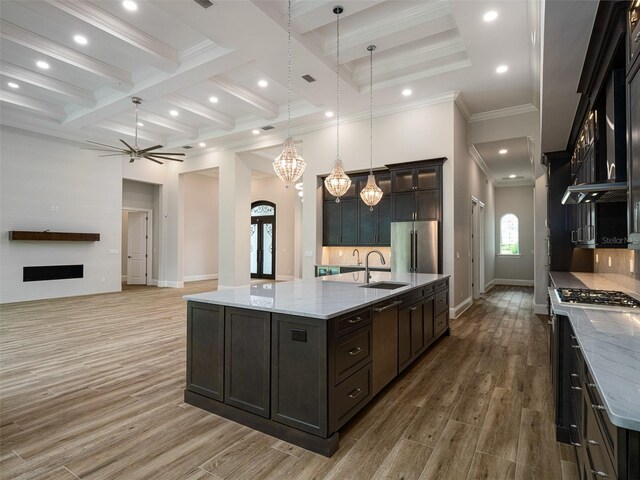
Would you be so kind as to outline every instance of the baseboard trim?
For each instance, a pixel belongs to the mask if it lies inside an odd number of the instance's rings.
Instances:
[[[544,315],[548,315],[549,311],[548,310],[548,305],[546,304],[540,304],[534,303],[533,308],[534,306],[534,314]]]
[[[203,275],[198,275],[184,276],[183,279],[184,282],[191,282],[196,281],[211,280],[218,279],[219,275],[217,274],[205,274]]]
[[[158,287],[169,288],[183,288],[184,286],[184,282],[164,281],[157,281]]]
[[[158,286],[159,283],[157,279],[153,279],[149,282],[149,286]]]
[[[295,277],[292,275],[276,275],[276,280],[279,281],[289,281],[294,279]]]
[[[466,299],[453,308],[450,309],[450,317],[452,318],[456,318],[463,314],[468,308],[470,308],[473,302],[473,298],[471,296]]]
[[[126,283],[127,281],[127,275],[122,275],[121,277],[121,281],[122,283]]]
[[[495,285],[520,286],[534,286],[534,281],[525,279],[494,279],[493,281]]]
[[[484,292],[482,293],[486,293],[496,285],[495,280],[494,278],[493,280],[492,280],[486,284],[485,283]]]

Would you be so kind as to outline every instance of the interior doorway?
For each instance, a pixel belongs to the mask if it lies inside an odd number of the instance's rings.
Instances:
[[[475,197],[471,197],[471,237],[470,242],[471,246],[470,265],[470,278],[472,298],[477,300],[484,291],[484,203],[480,201]]]
[[[152,217],[153,219],[152,210],[142,209],[133,209],[125,208],[123,211],[122,234],[122,282],[128,285],[152,285],[151,275],[152,271]]]
[[[250,271],[252,278],[275,279],[275,266],[276,238],[275,234],[276,222],[276,204],[266,201],[252,202],[251,209]]]

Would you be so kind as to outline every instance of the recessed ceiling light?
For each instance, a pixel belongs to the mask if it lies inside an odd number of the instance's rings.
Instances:
[[[516,178],[516,175],[515,174],[511,174],[510,173],[509,178],[514,179],[512,178]]]
[[[200,142],[199,145],[201,147],[206,147],[206,143],[202,142]]]
[[[598,195],[598,193],[592,193],[592,194],[590,195],[594,197]]]
[[[266,80],[262,79],[258,81],[258,86],[261,86],[259,87],[264,88],[268,86],[268,82]]]
[[[142,122],[137,122],[137,124],[139,127],[143,127],[144,125],[144,123]]]
[[[45,61],[39,60],[41,61],[37,61],[36,64],[39,68],[44,69],[46,69],[45,70],[50,68],[50,65]]]
[[[260,130],[256,129],[253,129],[252,132],[255,136],[256,135],[260,134]]]
[[[171,116],[175,116],[174,117],[179,115],[178,111],[176,110],[170,110],[170,112],[169,112]]]
[[[212,103],[218,103],[219,99],[215,96],[211,96],[210,98],[209,96],[209,102]]]
[[[298,195],[299,197],[303,197],[304,194],[303,191],[298,191]]]
[[[405,89],[402,91],[402,95],[405,96],[410,96],[412,94],[412,90],[410,89]]]
[[[504,65],[501,65],[496,68],[496,72],[500,74],[504,73],[508,71],[508,66]]]
[[[507,149],[506,149],[500,149],[498,153],[503,155],[509,152],[508,151]]]
[[[81,35],[75,35],[73,38],[75,42],[81,45],[87,45],[88,43],[88,42],[87,38]]]
[[[498,16],[498,13],[495,11],[489,11],[484,14],[483,19],[486,22],[491,22],[495,20]]]
[[[330,118],[332,118],[334,115],[335,114],[331,111],[326,111],[325,113],[325,117]]]
[[[138,8],[137,3],[132,0],[124,0],[122,3],[123,7],[128,10],[131,11],[136,11]]]
[[[18,89],[20,85],[14,82],[8,82],[7,84],[10,88],[14,89]]]

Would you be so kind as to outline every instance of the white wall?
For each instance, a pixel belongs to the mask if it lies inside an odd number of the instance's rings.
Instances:
[[[287,189],[278,177],[271,177],[262,179],[254,179],[251,183],[251,202],[265,200],[276,204],[276,278],[284,280],[299,276],[296,272],[296,230],[302,229],[299,220],[299,212],[303,206],[295,188]]]
[[[9,129],[2,129],[0,147],[0,197],[1,209],[0,228],[1,232],[0,251],[0,303],[118,291],[121,287],[120,268],[120,255],[108,252],[121,249],[122,165],[120,161],[109,158],[97,158],[94,152],[83,150],[76,145],[56,141],[48,137],[29,135]],[[61,265],[65,264],[84,264],[84,278],[22,283],[22,266]],[[9,230],[21,230],[101,233],[99,242],[84,242],[8,241]]]
[[[184,193],[184,281],[211,279],[218,277],[218,213],[219,205],[218,178],[195,173],[184,175],[183,183]]]
[[[522,186],[520,187],[500,187],[495,189],[495,199],[496,203],[495,214],[496,224],[495,228],[496,262],[495,276],[497,284],[502,280],[508,280],[515,284],[519,283],[533,285],[534,275],[534,189],[530,186]],[[519,218],[519,230],[520,256],[499,256],[500,228],[500,218],[507,213],[514,213]]]
[[[121,246],[121,275],[124,282],[127,275],[128,267],[128,211],[123,209],[122,214]]]

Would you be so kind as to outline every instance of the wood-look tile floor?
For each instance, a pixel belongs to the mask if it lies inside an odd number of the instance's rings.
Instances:
[[[509,479],[570,480],[578,477],[570,449],[555,442],[548,360],[547,318],[532,314],[532,289],[496,286],[451,325],[452,336],[443,338],[341,431],[340,449],[330,460],[182,403],[185,372],[185,303],[181,298],[184,294],[216,289],[215,281],[192,283],[180,290],[146,287],[128,288],[120,293],[0,305],[0,478],[5,479],[241,479],[468,479]]]

